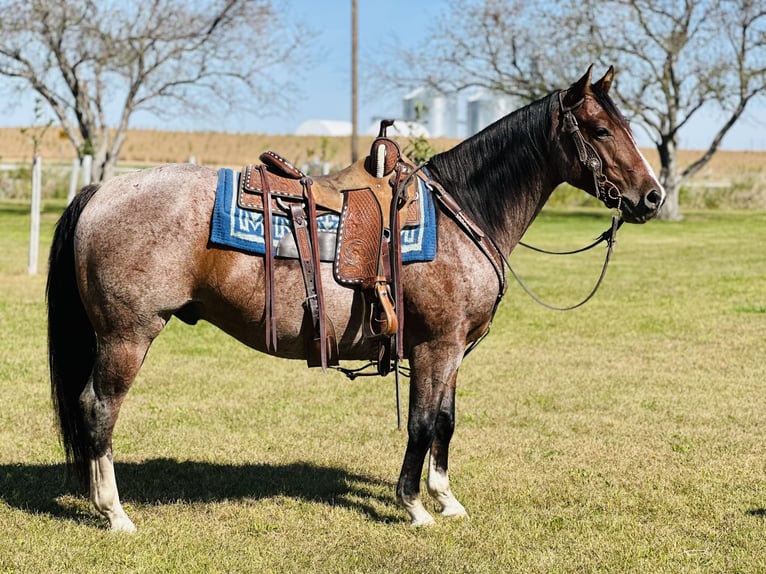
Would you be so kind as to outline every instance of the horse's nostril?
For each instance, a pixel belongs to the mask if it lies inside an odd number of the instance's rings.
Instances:
[[[644,199],[644,203],[647,208],[652,209],[657,209],[661,204],[663,200],[663,195],[659,190],[653,189],[645,195]]]

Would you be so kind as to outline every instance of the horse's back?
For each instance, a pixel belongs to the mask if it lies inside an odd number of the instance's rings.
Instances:
[[[210,224],[217,184],[217,172],[202,166],[173,164],[126,174],[105,182],[84,209],[75,235],[81,295],[93,305],[97,331],[110,329],[112,324],[124,324],[155,336],[172,314],[192,323],[204,318],[251,347],[265,348],[263,321],[264,298],[262,258],[225,248],[218,248],[209,242]],[[425,339],[450,339],[457,348],[484,330],[497,294],[497,280],[489,263],[449,218],[439,217],[439,248],[435,261],[404,266],[405,341],[414,344]],[[303,355],[302,325],[305,290],[297,261],[276,261],[274,282],[280,287],[275,297],[281,355],[297,359]],[[328,314],[335,325],[343,358],[367,358],[372,347],[362,341],[361,299],[334,281],[331,263],[321,265]]]
[[[113,178],[101,184],[99,190],[89,203],[81,216],[79,225],[81,229],[89,225],[89,230],[96,233],[100,230],[119,237],[118,229],[106,227],[111,224],[118,224],[125,232],[142,231],[162,226],[175,219],[179,224],[181,219],[193,219],[195,215],[205,211],[210,212],[214,201],[217,177],[217,173],[211,169],[190,164],[170,164],[124,174]]]

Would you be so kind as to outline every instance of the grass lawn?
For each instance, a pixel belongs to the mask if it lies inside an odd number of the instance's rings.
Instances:
[[[110,534],[87,500],[64,484],[63,454],[54,429],[47,376],[44,261],[61,205],[49,205],[43,216],[40,275],[26,275],[29,217],[23,204],[2,202],[0,214],[0,572],[100,572],[763,572],[766,562],[766,212],[704,211],[688,213],[684,222],[623,226],[605,283],[593,301],[575,311],[560,314],[537,306],[514,283],[501,305],[489,337],[464,361],[458,386],[457,427],[451,451],[451,486],[472,517],[415,530],[393,498],[407,437],[396,430],[393,377],[346,380],[344,376],[257,354],[205,323],[191,328],[174,319],[155,343],[122,410],[114,441],[117,477],[125,507],[139,529],[135,536]],[[519,250],[510,261],[538,295],[558,305],[572,304],[588,292],[600,271],[603,249],[561,259]],[[604,210],[546,210],[526,235],[529,242],[556,250],[584,245],[610,224]]]

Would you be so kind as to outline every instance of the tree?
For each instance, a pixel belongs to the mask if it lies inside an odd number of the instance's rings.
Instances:
[[[453,0],[420,48],[398,54],[407,64],[385,79],[408,89],[423,83],[447,92],[480,87],[515,96],[522,104],[564,86],[592,62],[616,66],[619,72],[613,93],[626,114],[650,135],[658,151],[661,168],[659,178],[669,195],[661,216],[670,219],[680,219],[678,200],[680,186],[710,161],[723,139],[755,98],[766,94],[766,1],[760,0],[578,0],[529,3],[522,0]],[[678,164],[679,131],[703,111],[718,108],[724,115],[699,157],[683,169]],[[412,72],[402,75],[402,68]]]
[[[607,16],[596,26],[582,21],[581,28],[587,28],[593,55],[603,62],[614,63],[626,72],[617,86],[618,97],[625,111],[639,122],[654,141],[661,163],[660,180],[669,194],[661,216],[667,219],[680,219],[679,192],[681,185],[708,163],[718,149],[724,137],[740,118],[752,100],[766,93],[766,2],[762,0],[612,0],[606,1],[588,0],[583,6],[586,11],[599,9]],[[688,165],[680,168],[677,158],[680,130],[701,113],[717,107],[723,114],[717,125],[709,124],[713,133],[709,142],[700,142],[704,151]]]
[[[564,39],[567,35],[558,33],[558,29],[546,14],[550,7],[543,4],[518,0],[452,0],[432,29],[423,35],[424,39],[421,45],[412,50],[397,50],[395,61],[398,65],[392,65],[390,56],[379,66],[378,75],[387,84],[393,83],[405,88],[423,85],[444,93],[457,92],[471,88],[482,88],[511,95],[523,102],[531,102],[548,93],[555,86],[559,86],[562,76],[558,69],[549,65],[558,51],[554,40],[557,35]]]
[[[87,153],[94,156],[92,180],[100,181],[111,175],[126,137],[131,116],[140,109],[165,119],[174,115],[211,113],[213,103],[223,104],[224,111],[243,108],[255,110],[288,103],[292,86],[273,82],[266,70],[301,59],[308,35],[268,0],[213,0],[194,2],[183,0],[153,0],[145,2],[126,2],[119,0],[0,0],[0,72],[20,94],[36,92],[47,104],[80,157]]]

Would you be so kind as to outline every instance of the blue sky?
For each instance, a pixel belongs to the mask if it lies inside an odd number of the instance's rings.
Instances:
[[[319,33],[316,40],[324,56],[318,63],[305,69],[290,69],[291,74],[300,74],[302,84],[321,87],[307,97],[302,97],[291,112],[257,117],[238,116],[223,119],[214,117],[207,121],[177,119],[161,121],[142,115],[135,115],[132,127],[184,130],[223,130],[232,132],[291,133],[305,120],[322,119],[351,121],[350,89],[351,0],[291,0],[292,11]],[[363,132],[376,118],[401,116],[403,93],[373,94],[366,91],[363,83],[365,63],[375,57],[376,49],[381,46],[389,48],[394,43],[407,47],[420,45],[422,35],[445,6],[445,0],[358,0],[359,22],[359,62],[360,76],[359,127]],[[766,105],[760,105],[742,119],[724,141],[724,149],[766,149]],[[695,149],[706,147],[713,134],[710,125],[721,125],[720,117],[713,111],[697,121],[682,133],[681,147]],[[28,125],[34,121],[32,104],[10,108],[0,105],[0,126]],[[635,134],[643,146],[651,143],[638,127]],[[582,71],[576,70],[572,73],[574,81]]]

